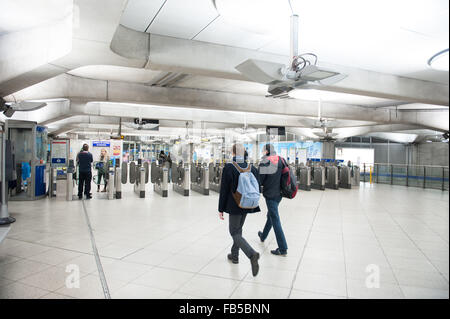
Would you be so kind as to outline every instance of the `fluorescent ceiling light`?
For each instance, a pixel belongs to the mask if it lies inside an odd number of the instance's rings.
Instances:
[[[431,57],[428,61],[428,65],[434,69],[439,70],[445,71],[449,71],[449,50],[448,48],[444,50],[437,53]]]

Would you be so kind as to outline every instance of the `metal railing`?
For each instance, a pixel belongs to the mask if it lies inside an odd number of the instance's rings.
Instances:
[[[438,189],[445,191],[449,190],[449,166],[418,165],[396,164],[383,163],[365,164],[365,163],[361,165],[361,181],[365,182],[406,186],[411,187],[416,187]]]

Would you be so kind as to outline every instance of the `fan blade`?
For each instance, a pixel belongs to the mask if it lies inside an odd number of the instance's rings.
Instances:
[[[304,125],[304,126],[308,127],[320,127],[320,123],[319,126],[317,124],[318,121],[314,119],[304,118],[306,119],[302,119],[298,121]]]
[[[11,105],[12,109],[17,112],[25,112],[37,110],[48,105],[44,102],[38,102],[20,101],[22,102],[15,103]]]

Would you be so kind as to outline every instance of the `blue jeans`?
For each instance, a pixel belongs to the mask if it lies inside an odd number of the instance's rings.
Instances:
[[[282,228],[278,210],[279,203],[281,202],[281,197],[274,199],[266,199],[266,203],[268,210],[267,216],[267,220],[262,234],[262,238],[264,241],[267,237],[272,227],[273,227],[275,234],[279,250],[284,253],[288,249],[286,240]]]

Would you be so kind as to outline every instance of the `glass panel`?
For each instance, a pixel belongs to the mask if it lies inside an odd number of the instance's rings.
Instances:
[[[378,176],[378,178],[374,180],[377,181],[379,182],[377,183],[390,184],[391,182],[391,176],[390,165],[383,165],[379,164],[378,167],[378,172],[376,172]]]
[[[410,166],[409,169],[409,183],[408,181],[409,186],[416,187],[423,187],[423,176],[424,171],[423,166]]]
[[[399,185],[406,186],[406,166],[399,166],[395,165],[394,167],[393,165],[393,184],[395,185]]]

